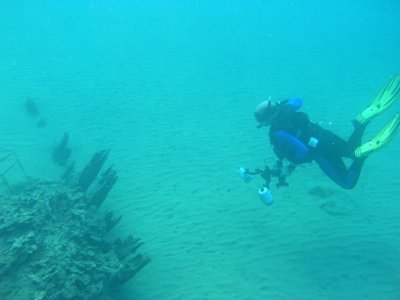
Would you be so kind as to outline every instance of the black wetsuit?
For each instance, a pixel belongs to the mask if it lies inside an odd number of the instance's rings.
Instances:
[[[273,146],[275,152],[280,159],[285,158],[295,164],[310,163],[308,162],[316,161],[325,174],[343,188],[350,189],[354,187],[358,180],[365,158],[356,158],[353,151],[360,146],[363,133],[365,129],[365,125],[356,127],[348,141],[344,140],[333,133],[310,121],[306,113],[296,111],[302,106],[302,101],[298,98],[279,104],[276,117],[271,126],[269,133],[270,141]],[[343,160],[344,156],[353,160],[351,165],[347,168]]]

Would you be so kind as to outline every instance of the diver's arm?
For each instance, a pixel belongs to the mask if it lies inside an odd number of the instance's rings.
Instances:
[[[283,157],[287,159],[291,162],[296,164],[303,163],[309,160],[308,158],[309,152],[309,148],[305,144],[295,137],[289,133],[283,130],[279,130],[272,133],[271,138],[273,143],[274,149],[280,159]]]

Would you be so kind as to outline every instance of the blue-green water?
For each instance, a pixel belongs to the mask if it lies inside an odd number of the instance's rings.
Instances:
[[[256,195],[259,182],[243,185],[234,173],[239,166],[258,167],[265,157],[272,157],[264,131],[256,130],[252,114],[256,105],[270,95],[274,98],[298,96],[305,100],[304,110],[315,120],[344,136],[350,133],[350,120],[370,102],[392,74],[400,71],[400,2],[395,0],[337,1],[193,1],[0,1],[0,149],[15,150],[31,175],[56,179],[62,171],[51,163],[50,152],[66,130],[70,133],[74,158],[82,165],[95,150],[112,147],[111,158],[121,177],[105,206],[125,214],[118,231],[124,234],[132,231],[146,242],[142,250],[152,258],[152,263],[120,291],[120,299],[211,299],[400,299],[400,206],[398,199],[400,180],[398,174],[400,143],[399,136],[385,149],[368,160],[357,188],[351,191],[338,190],[314,165],[298,169],[291,180],[291,188],[274,191],[278,202],[270,207],[262,206]],[[34,98],[46,122],[46,127],[37,128],[35,119],[26,114],[24,105],[27,98]],[[336,191],[330,199],[315,199],[307,192],[320,185]],[[396,106],[373,123],[367,131],[369,136],[381,127],[400,106]],[[339,214],[328,214],[320,207],[330,207]]]

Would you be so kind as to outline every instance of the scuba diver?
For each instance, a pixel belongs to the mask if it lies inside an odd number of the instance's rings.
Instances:
[[[264,101],[258,105],[254,114],[256,119],[259,123],[258,128],[269,126],[269,139],[274,151],[278,158],[277,162],[273,168],[257,169],[253,171],[241,168],[238,173],[242,178],[253,175],[260,174],[266,181],[264,186],[259,191],[260,196],[262,191],[268,191],[272,176],[278,178],[278,186],[287,186],[286,177],[291,174],[298,165],[315,161],[328,177],[344,189],[352,189],[357,183],[362,168],[368,155],[375,151],[379,150],[391,140],[400,126],[400,112],[396,113],[386,126],[368,142],[362,144],[363,134],[370,120],[388,108],[400,95],[400,75],[395,75],[391,79],[369,106],[353,120],[354,130],[347,141],[311,121],[305,113],[298,111],[304,102],[300,99],[289,99],[275,104],[270,101]],[[352,162],[348,168],[342,158],[350,158]],[[285,167],[285,159],[288,163]]]

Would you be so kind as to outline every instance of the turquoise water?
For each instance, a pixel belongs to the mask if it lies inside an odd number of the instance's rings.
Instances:
[[[399,136],[385,150],[368,159],[357,189],[343,192],[326,179],[315,165],[299,168],[290,180],[291,188],[274,191],[278,201],[271,207],[264,207],[255,194],[261,181],[243,185],[234,173],[239,166],[260,167],[265,157],[273,157],[266,140],[266,132],[256,129],[252,114],[256,105],[270,95],[277,100],[291,95],[305,99],[304,109],[315,120],[344,136],[350,133],[350,120],[371,101],[391,75],[400,71],[399,2],[395,0],[339,1],[113,1],[0,1],[0,117],[1,149],[16,151],[29,173],[37,177],[56,178],[63,171],[51,163],[51,150],[66,130],[70,133],[74,157],[82,166],[93,152],[105,148],[112,148],[111,157],[120,178],[105,206],[125,215],[116,233],[133,233],[144,240],[143,250],[153,261],[119,292],[120,299],[400,299],[400,207],[398,200],[400,181],[398,174]],[[26,115],[24,104],[28,98],[34,99],[46,122],[43,128],[36,128],[37,119]],[[400,106],[396,106],[373,123],[367,131],[369,136],[381,127]],[[328,199],[315,198],[308,192],[317,185],[334,191]]]

